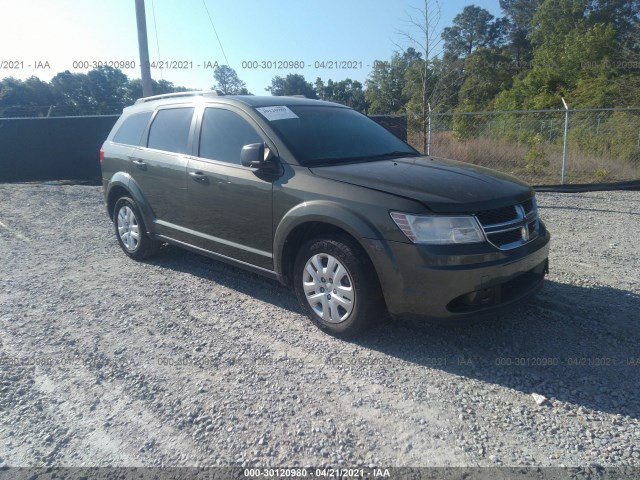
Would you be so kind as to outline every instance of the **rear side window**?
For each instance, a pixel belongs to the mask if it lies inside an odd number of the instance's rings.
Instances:
[[[153,112],[149,111],[150,112],[145,112],[134,114],[125,119],[113,138],[113,142],[129,145],[139,146],[144,131],[147,126]]]
[[[263,142],[262,138],[250,124],[240,116],[232,111],[214,108],[207,108],[204,113],[201,132],[199,157],[237,164],[240,164],[240,155],[243,146],[250,144]]]
[[[149,148],[178,153],[188,153],[188,147],[189,135],[193,114],[194,108],[175,108],[173,109],[165,109],[159,110],[152,123],[149,134],[148,143]]]

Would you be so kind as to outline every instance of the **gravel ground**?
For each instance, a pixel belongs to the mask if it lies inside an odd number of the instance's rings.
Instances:
[[[104,210],[100,187],[35,184],[3,184],[0,193],[0,466],[142,466],[223,465],[246,466],[526,466],[640,466],[640,249],[640,192],[610,192],[575,194],[538,194],[542,215],[552,233],[551,273],[543,293],[521,310],[473,327],[446,328],[417,323],[387,321],[354,341],[342,341],[321,333],[302,315],[292,292],[275,282],[172,247],[163,248],[159,256],[145,263],[132,262],[120,250]]]

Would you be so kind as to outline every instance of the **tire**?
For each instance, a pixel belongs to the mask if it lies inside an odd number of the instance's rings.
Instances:
[[[120,197],[116,203],[114,208],[113,221],[116,235],[118,242],[124,253],[134,260],[143,260],[157,253],[162,243],[152,239],[148,235],[141,215],[134,201],[128,197]]]
[[[385,309],[383,298],[376,273],[366,254],[355,241],[346,236],[317,237],[303,245],[295,259],[293,279],[297,298],[304,311],[319,328],[335,336],[351,336],[371,326],[384,315]]]

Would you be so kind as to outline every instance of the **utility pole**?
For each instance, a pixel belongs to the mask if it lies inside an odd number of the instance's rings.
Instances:
[[[135,0],[138,36],[141,76],[143,97],[147,97],[152,95],[152,84],[150,70],[146,23],[145,7],[144,0]]]

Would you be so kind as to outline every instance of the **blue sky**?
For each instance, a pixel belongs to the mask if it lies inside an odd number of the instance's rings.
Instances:
[[[424,5],[424,0],[266,0],[236,0],[230,1],[204,0],[229,63],[254,94],[263,94],[275,75],[285,76],[289,73],[301,73],[312,83],[317,78],[340,80],[348,77],[363,82],[369,74],[373,60],[387,60],[398,47],[408,45],[398,31],[407,29],[406,18]],[[0,78],[11,76],[23,79],[35,75],[46,81],[60,71],[88,71],[73,62],[139,61],[134,0],[0,0],[3,19],[0,31],[0,62],[20,62],[17,69],[0,69]],[[187,69],[152,70],[152,77],[157,80],[164,79],[187,87],[207,89],[213,84],[213,71],[205,68],[206,62],[227,63],[213,30],[202,0],[146,0],[150,60],[186,61]],[[462,0],[439,0],[441,14],[438,35],[466,5],[475,4],[488,10],[495,16],[500,16],[499,0],[466,1]],[[306,68],[264,69],[243,68],[243,62],[293,61],[304,62]],[[347,70],[315,69],[315,62],[354,61],[358,68]],[[140,78],[139,68],[122,69],[131,78]],[[35,69],[36,62],[48,62],[51,68]]]

